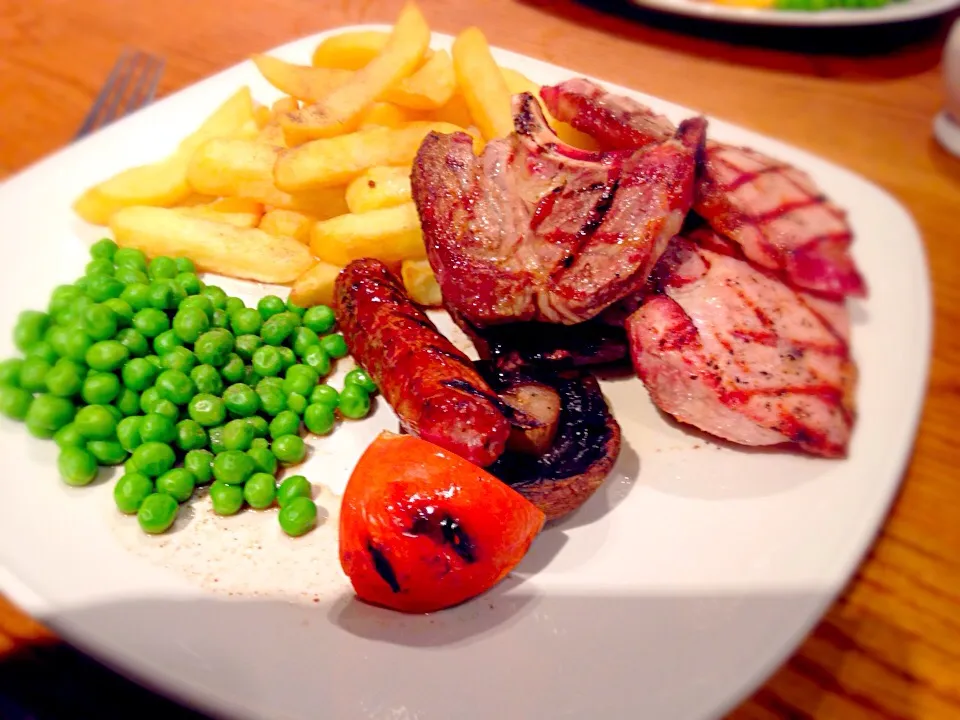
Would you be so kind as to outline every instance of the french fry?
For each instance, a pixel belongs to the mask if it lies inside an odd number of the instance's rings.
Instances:
[[[346,70],[322,68],[292,64],[271,56],[263,55],[253,55],[252,59],[261,74],[269,83],[282,92],[294,98],[308,102],[316,102],[325,97],[332,91],[344,85],[353,77],[354,73]],[[298,109],[294,107],[286,110],[288,112]]]
[[[404,7],[383,50],[344,85],[330,92],[322,101],[283,116],[280,121],[289,145],[297,145],[307,140],[338,135],[356,128],[359,116],[365,107],[380,97],[386,90],[414,71],[428,49],[430,30],[423,16],[414,3],[409,2]]]
[[[174,208],[179,212],[186,215],[214,221],[227,223],[239,227],[253,228],[257,227],[263,214],[263,206],[256,201],[237,197],[227,197],[214,200],[208,203]]]
[[[309,241],[310,230],[316,219],[308,215],[294,211],[281,209],[272,209],[263,214],[259,223],[259,228],[272,235],[291,237],[306,245]]]
[[[325,262],[320,261],[296,279],[293,283],[289,298],[291,302],[301,307],[310,307],[321,304],[333,307],[334,302],[335,282],[342,268]]]
[[[292,238],[273,236],[257,228],[239,228],[232,225],[184,215],[172,209],[141,206],[124,208],[114,213],[110,220],[110,226],[118,246],[138,248],[150,257],[162,256],[188,256],[199,269],[229,276],[263,282],[282,283],[292,282],[316,262],[306,247]]]
[[[262,129],[273,118],[271,109],[264,105],[256,104],[254,110],[254,118],[258,127]]]
[[[335,265],[344,266],[359,258],[372,257],[388,264],[401,262],[407,259],[418,259],[426,256],[418,214],[414,203],[410,202],[399,206],[357,214],[348,214],[327,220],[318,221],[311,230],[310,249],[319,260]]]
[[[358,119],[358,129],[362,130],[373,126],[399,127],[414,119],[411,112],[392,103],[386,102],[375,102],[366,107]]]
[[[304,212],[320,218],[333,217],[347,211],[343,189],[330,187],[292,193],[282,191],[275,186],[273,174],[274,167],[283,149],[254,141],[221,138],[208,141],[194,153],[188,168],[188,179],[191,187],[197,192],[218,196],[231,196],[250,199],[273,207]]]
[[[457,87],[457,82],[450,56],[446,51],[438,51],[419,69],[411,75],[385,91],[383,99],[404,107],[420,110],[432,110],[444,106],[452,97]]]
[[[289,95],[275,101],[271,106],[272,119],[276,121],[281,114],[293,111],[299,108],[299,102],[296,96]]]
[[[446,122],[463,127],[468,127],[474,123],[473,118],[462,94],[458,91],[451,97],[447,103],[430,114],[433,120],[442,122]]]
[[[172,206],[191,195],[191,188],[187,181],[187,167],[194,150],[208,139],[230,135],[243,128],[248,121],[255,122],[253,102],[248,87],[243,87],[227,100],[195,131],[181,142],[176,151],[165,159],[158,162],[129,168],[87,190],[74,204],[74,210],[86,221],[101,225],[106,224],[111,215],[121,208],[135,205]]]
[[[364,67],[372,60],[383,51],[390,36],[389,32],[373,31],[350,31],[326,38],[316,48],[312,57],[312,66],[320,68],[326,68],[356,71]]]
[[[551,126],[562,141],[577,148],[588,150],[598,150],[599,146],[594,139],[588,135],[577,130],[568,124],[557,120],[551,116],[545,104],[540,96],[540,86],[516,70],[501,67],[501,72],[511,95],[528,92],[536,98],[541,106],[544,114]]]
[[[353,213],[361,213],[373,210],[400,205],[411,201],[410,167],[403,167],[376,166],[369,169],[352,181],[347,187],[345,197],[348,208]]]
[[[286,141],[282,130],[276,122],[270,122],[260,130],[254,141],[258,143],[282,148],[286,147]]]
[[[472,27],[460,32],[453,44],[453,65],[458,85],[475,123],[481,131],[485,139],[490,140],[508,135],[513,129],[513,123],[510,93],[499,67],[495,62],[483,33],[478,28]]]
[[[287,192],[293,192],[347,183],[369,168],[382,165],[410,165],[424,137],[431,132],[452,133],[464,129],[447,123],[415,122],[399,128],[375,127],[334,137],[317,140],[283,151],[274,166],[274,176],[277,187]]]
[[[414,302],[424,306],[433,307],[442,306],[442,296],[437,280],[427,259],[417,259],[415,260],[404,260],[401,265],[401,275],[404,286],[409,296]]]

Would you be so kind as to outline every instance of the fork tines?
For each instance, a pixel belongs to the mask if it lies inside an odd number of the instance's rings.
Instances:
[[[111,71],[105,83],[77,133],[75,139],[82,137],[150,103],[153,99],[164,68],[164,60],[150,54],[128,48],[123,51]]]

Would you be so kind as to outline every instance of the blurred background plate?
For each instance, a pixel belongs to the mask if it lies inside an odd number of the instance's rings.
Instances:
[[[638,7],[703,19],[747,24],[801,27],[842,27],[886,24],[917,20],[936,16],[960,7],[960,0],[905,0],[876,8],[846,9],[835,9],[819,11],[795,11],[741,7],[719,4],[710,0],[628,0]]]

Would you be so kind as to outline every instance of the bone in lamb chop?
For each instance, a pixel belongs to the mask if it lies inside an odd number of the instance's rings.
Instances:
[[[694,211],[708,222],[715,231],[739,244],[748,259],[760,266],[783,274],[793,286],[835,299],[866,295],[866,287],[848,250],[853,237],[843,212],[828,200],[804,172],[752,150],[708,140],[704,170],[697,189]],[[585,79],[573,79],[555,86],[542,88],[541,95],[553,116],[592,136],[606,150],[629,150],[662,142],[676,131],[671,121],[630,98],[618,96]]]
[[[487,144],[481,157],[474,156],[471,137],[463,133],[429,135],[421,145],[410,177],[428,254],[446,303],[465,321],[479,328],[511,322],[538,321],[571,325],[591,319],[616,302],[640,289],[669,240],[678,232],[693,202],[697,158],[703,147],[706,123],[701,117],[686,121],[664,141],[628,151],[593,153],[563,145],[549,127],[535,98],[527,92],[513,97],[515,133]]]
[[[734,245],[708,231],[693,241],[683,236],[673,240],[651,275],[652,294],[626,322],[635,367],[657,406],[681,421],[733,442],[759,446],[792,443],[807,452],[828,457],[844,457],[855,417],[854,396],[856,368],[850,357],[843,306],[795,291],[772,274],[748,263]]]

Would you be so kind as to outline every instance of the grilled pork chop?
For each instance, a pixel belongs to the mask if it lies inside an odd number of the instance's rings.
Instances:
[[[662,142],[627,151],[592,153],[562,144],[549,127],[535,98],[527,92],[513,97],[515,132],[508,137],[488,143],[480,157],[473,155],[471,138],[462,132],[449,135],[431,133],[420,146],[410,178],[430,262],[447,304],[476,327],[521,321],[575,324],[589,319],[642,286],[669,240],[677,233],[693,202],[696,166],[705,138],[705,122],[701,117],[683,122],[676,133]]]
[[[669,246],[650,277],[654,292],[626,322],[634,365],[658,407],[682,421],[727,440],[747,445],[772,445],[792,442],[809,453],[830,457],[845,457],[855,413],[853,397],[857,371],[849,356],[845,311],[841,303],[828,304],[821,297],[812,302],[770,274],[750,264],[726,241],[709,233],[699,236],[701,245],[679,235]]]
[[[706,146],[706,163],[698,188],[694,210],[719,233],[735,241],[752,262],[782,274],[796,287],[837,299],[846,296],[866,296],[866,287],[848,250],[853,237],[843,212],[829,201],[804,172],[752,150],[709,141]],[[540,91],[551,115],[594,137],[604,150],[626,150],[661,142],[675,131],[671,122],[636,101],[609,93],[586,79],[574,79]]]

